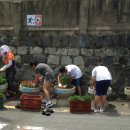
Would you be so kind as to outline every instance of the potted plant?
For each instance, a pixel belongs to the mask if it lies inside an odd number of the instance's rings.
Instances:
[[[3,76],[5,75],[0,74],[0,91],[1,93],[6,91],[7,87],[7,82],[5,77]]]
[[[92,96],[90,95],[79,96],[77,95],[72,95],[74,96],[70,96],[69,100],[70,102],[69,106],[70,104],[70,111],[71,113],[76,112],[91,112],[91,106]]]
[[[129,98],[130,94],[130,87],[125,87],[124,92],[124,94],[128,96]]]
[[[59,85],[54,86],[54,90],[55,94],[59,97],[66,98],[73,95],[75,92],[75,87],[71,85],[70,78],[68,75],[64,74],[63,73],[60,77],[60,84],[61,82],[62,86],[57,86]]]
[[[23,80],[25,81],[22,81],[20,85],[28,88],[35,88],[39,86],[37,85],[32,81],[29,81]]]
[[[23,93],[39,93],[41,89],[39,85],[37,85],[32,81],[27,81],[25,80],[21,82],[20,85],[19,90]]]
[[[72,86],[70,81],[70,77],[66,74],[62,74],[60,77],[60,82],[63,86],[59,87],[62,88],[71,88]],[[63,87],[64,85],[66,87]]]
[[[4,100],[5,96],[1,91],[0,94],[0,109],[3,109],[4,107]]]
[[[88,88],[88,93],[94,95],[95,95],[95,89],[92,84],[92,80],[90,79],[88,83],[89,87]],[[110,87],[108,87],[107,95],[110,95],[112,92],[112,88]]]

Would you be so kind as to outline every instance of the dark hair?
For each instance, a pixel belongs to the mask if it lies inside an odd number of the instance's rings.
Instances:
[[[30,63],[31,68],[33,66],[37,66],[37,61],[36,60],[32,60]]]
[[[66,70],[65,66],[63,66],[59,68],[59,72],[62,73],[66,72]]]

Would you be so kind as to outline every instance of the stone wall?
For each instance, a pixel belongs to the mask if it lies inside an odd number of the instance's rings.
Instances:
[[[129,71],[130,67],[130,35],[129,31],[130,29],[129,10],[130,0],[67,0],[39,0],[35,1],[31,0],[1,0],[0,3],[1,10],[0,13],[1,18],[0,21],[0,45],[6,44],[6,45],[10,46],[15,55],[17,62],[17,68],[16,83],[18,84],[21,80],[28,79],[33,79],[33,73],[29,67],[28,64],[33,58],[38,60],[38,62],[44,62],[48,64],[56,71],[59,66],[69,64],[75,64],[79,66],[83,72],[84,76],[82,81],[82,85],[87,91],[88,84],[87,84],[90,78],[93,65],[98,58],[102,59],[103,63],[109,68],[111,72],[113,77],[112,86],[114,91],[119,94],[122,94],[125,86],[130,86],[130,75]],[[43,17],[43,25],[39,27],[26,25],[26,16],[29,14],[41,14]]]

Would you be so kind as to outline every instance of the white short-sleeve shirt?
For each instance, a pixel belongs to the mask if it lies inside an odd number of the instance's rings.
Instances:
[[[95,67],[92,71],[92,77],[96,76],[94,77],[96,77],[96,81],[107,80],[112,80],[112,78],[111,74],[108,69],[107,67],[103,66],[99,66]]]
[[[77,79],[81,77],[82,75],[82,73],[79,67],[75,65],[68,65],[64,67],[67,69],[67,74],[74,79]]]

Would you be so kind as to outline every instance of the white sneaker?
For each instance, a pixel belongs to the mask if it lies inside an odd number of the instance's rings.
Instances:
[[[98,111],[98,109],[94,108],[94,112],[97,113]]]
[[[103,108],[100,108],[100,112],[104,112]]]
[[[51,108],[53,105],[54,104],[50,101],[49,100],[46,104],[46,108]]]
[[[43,106],[44,105],[49,101],[45,99],[46,100],[42,100],[41,102]]]

